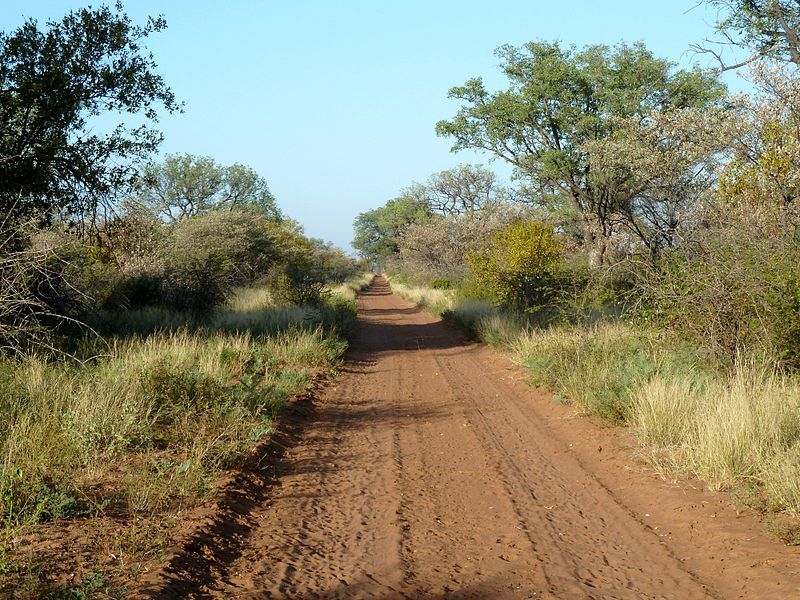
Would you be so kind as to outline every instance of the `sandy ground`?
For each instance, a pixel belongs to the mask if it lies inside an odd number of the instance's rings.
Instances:
[[[386,281],[380,278],[359,299],[360,317],[344,372],[314,397],[292,405],[267,453],[227,484],[221,501],[176,548],[163,570],[151,574],[136,597],[301,598],[800,598],[800,550],[785,547],[765,534],[753,515],[737,511],[726,496],[704,490],[696,480],[664,481],[637,459],[634,440],[625,430],[600,427],[521,381],[525,374],[490,349],[470,342],[449,326],[392,295]]]

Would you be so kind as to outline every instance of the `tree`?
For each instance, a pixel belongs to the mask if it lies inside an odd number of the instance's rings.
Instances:
[[[187,154],[167,155],[162,163],[150,163],[142,170],[133,199],[134,203],[144,207],[166,221],[174,223],[191,217],[204,215],[214,210],[223,210],[227,211],[239,209],[258,212],[278,223],[283,218],[265,180],[252,169],[238,163],[227,167],[220,165],[210,157]]]
[[[92,124],[100,115],[124,113],[143,116],[146,122],[156,122],[159,105],[170,112],[180,109],[172,92],[157,73],[152,55],[146,54],[141,45],[148,36],[165,28],[164,18],[150,18],[144,26],[134,26],[118,4],[116,8],[82,9],[70,12],[59,22],[49,21],[44,29],[34,20],[29,20],[14,32],[0,34],[0,214],[13,216],[11,224],[37,212],[49,217],[55,210],[70,215],[95,217],[100,199],[129,183],[135,174],[134,162],[144,158],[158,146],[162,136],[147,124],[132,128],[120,124],[105,133],[96,133]]]
[[[400,261],[404,272],[428,279],[462,280],[466,274],[466,256],[484,246],[493,233],[513,220],[520,218],[519,212],[507,204],[489,207],[484,207],[481,211],[449,216],[435,215],[431,219],[408,226],[401,235],[398,242]]]
[[[752,68],[753,81],[757,87],[757,93],[742,100],[743,113],[742,126],[744,134],[739,136],[733,159],[724,166],[718,186],[718,195],[726,213],[738,215],[749,223],[751,227],[771,236],[782,236],[787,230],[792,231],[800,224],[800,123],[800,79],[792,68],[779,68],[763,63]]]
[[[511,83],[507,90],[495,93],[487,91],[481,79],[476,78],[450,90],[449,96],[464,102],[455,118],[437,123],[437,134],[455,139],[452,150],[479,149],[506,160],[515,167],[517,175],[528,180],[542,198],[565,197],[580,219],[584,250],[592,267],[607,262],[607,249],[620,224],[620,213],[643,191],[631,183],[629,173],[593,169],[586,143],[605,139],[614,134],[621,119],[646,119],[661,112],[692,107],[703,108],[720,104],[726,90],[713,74],[698,69],[674,71],[672,63],[655,57],[640,43],[630,46],[622,44],[612,49],[606,46],[590,46],[578,52],[575,48],[564,49],[555,43],[531,42],[520,48],[505,46],[498,50],[502,70]]]
[[[769,59],[787,62],[800,66],[800,3],[796,0],[706,0],[706,4],[718,9],[720,17],[716,24],[716,30],[722,39],[715,42],[711,39],[707,42],[717,47],[697,44],[693,46],[695,51],[713,55],[718,62],[721,70],[732,70],[765,59]],[[722,54],[724,46],[733,46],[745,50],[747,56],[742,60],[732,63],[726,63]]]
[[[654,263],[666,248],[673,248],[679,242],[683,232],[695,223],[698,210],[717,179],[718,168],[739,132],[738,122],[730,110],[687,108],[656,113],[643,120],[636,118],[621,120],[615,133],[607,138],[587,143],[584,147],[588,153],[592,168],[597,172],[614,173],[621,181],[624,177],[631,192],[624,195],[630,199],[619,206],[619,221],[644,248]]]
[[[216,264],[231,285],[253,285],[257,279],[266,275],[272,266],[285,260],[288,249],[285,245],[287,233],[281,226],[261,215],[244,211],[223,212],[213,211],[206,215],[181,221],[172,231],[165,250],[167,254],[166,265]]]
[[[404,195],[387,202],[385,206],[359,214],[354,223],[355,236],[352,245],[368,261],[382,263],[388,258],[399,251],[398,241],[405,229],[412,224],[425,221],[431,217],[431,211],[426,201]]]
[[[314,269],[318,270],[326,282],[340,283],[345,281],[349,277],[355,275],[363,266],[354,258],[345,254],[343,250],[337,247],[330,242],[316,238],[308,238],[311,249],[311,261],[314,266]]]
[[[427,203],[432,212],[447,216],[478,213],[496,207],[504,198],[506,193],[503,187],[497,183],[495,174],[491,170],[479,165],[461,165],[453,169],[442,171],[431,176],[425,184],[416,183],[404,191],[407,195]]]

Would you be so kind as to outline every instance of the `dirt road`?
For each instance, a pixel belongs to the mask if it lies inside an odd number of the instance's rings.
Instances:
[[[290,413],[265,467],[233,480],[220,507],[178,551],[161,577],[146,592],[156,597],[417,598],[800,598],[800,554],[768,538],[750,515],[738,515],[724,496],[657,479],[632,457],[630,436],[618,430],[601,429],[518,380],[523,374],[491,350],[469,342],[451,328],[392,295],[387,283],[379,278],[359,300],[360,318],[345,370],[314,400],[299,404]]]

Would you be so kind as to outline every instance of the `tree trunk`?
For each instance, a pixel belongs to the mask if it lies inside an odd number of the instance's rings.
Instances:
[[[605,264],[607,260],[606,253],[608,242],[608,238],[598,218],[594,215],[584,215],[583,222],[583,249],[586,254],[589,268],[592,269],[597,268]]]

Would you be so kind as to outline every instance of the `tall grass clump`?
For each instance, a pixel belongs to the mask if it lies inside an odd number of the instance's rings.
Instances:
[[[454,291],[446,289],[435,289],[427,287],[410,285],[395,281],[390,281],[392,291],[408,301],[436,315],[440,315],[446,311],[452,309],[454,305]]]
[[[342,283],[332,287],[331,292],[335,295],[351,299],[355,299],[357,294],[369,286],[372,282],[375,276],[372,272],[365,272],[347,279]]]
[[[540,330],[532,330],[516,339],[510,346],[516,360],[529,371],[535,384],[551,388],[562,398],[573,400],[589,414],[613,423],[623,423],[630,417],[632,394],[658,372],[668,372],[678,378],[699,368],[703,363],[701,356],[675,342],[667,342],[648,332],[638,331],[623,323],[599,323],[589,326],[563,326]]]
[[[800,382],[752,364],[740,364],[732,374],[709,379],[695,378],[686,380],[659,375],[642,385],[633,395],[632,423],[644,444],[650,449],[653,460],[669,465],[673,469],[688,471],[704,479],[717,489],[729,489],[737,486],[757,484],[762,491],[771,510],[787,511],[797,516],[800,510]]]
[[[443,317],[456,325],[471,336],[492,346],[508,347],[529,329],[529,322],[526,316],[517,312],[498,309],[491,301],[471,298],[459,298],[454,304],[452,308],[443,313]]]
[[[209,492],[219,471],[240,464],[251,446],[271,433],[274,419],[287,399],[306,390],[316,372],[332,367],[347,346],[343,337],[355,317],[355,301],[333,294],[324,305],[315,307],[271,306],[267,291],[237,290],[227,306],[199,318],[194,314],[153,307],[99,315],[98,321],[107,336],[91,336],[75,344],[73,356],[29,355],[6,361],[0,369],[0,513],[6,527],[16,527],[99,510],[110,505],[125,510],[150,512]]]

